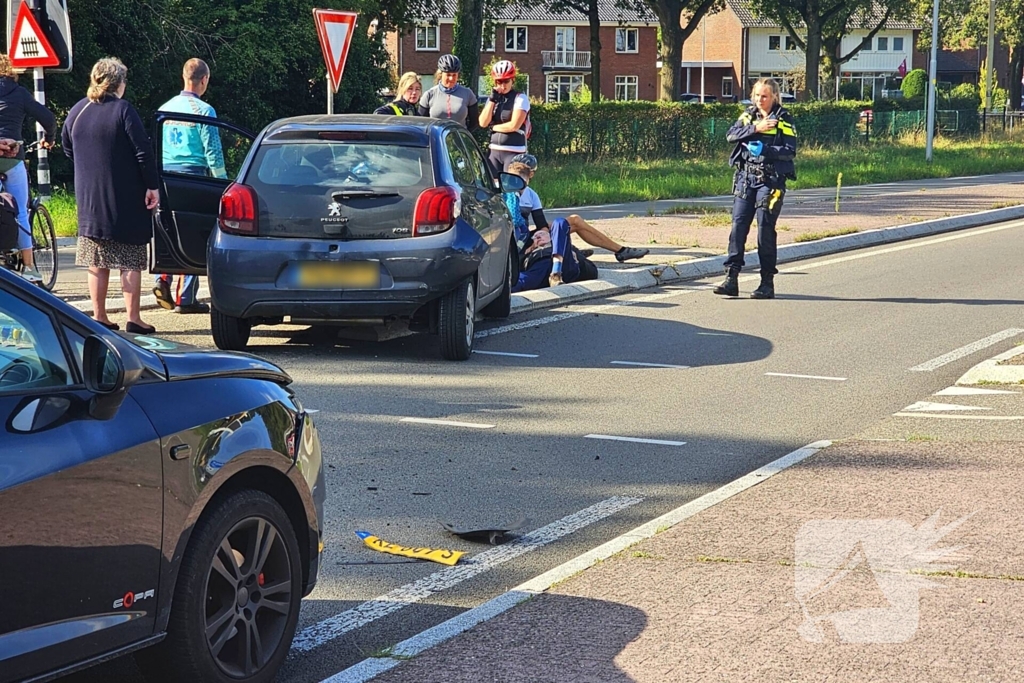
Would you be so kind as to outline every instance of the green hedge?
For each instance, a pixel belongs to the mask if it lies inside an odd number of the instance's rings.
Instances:
[[[607,101],[596,104],[578,103],[537,104],[531,108],[532,136],[529,143],[530,152],[543,159],[570,158],[600,159],[604,158],[645,159],[707,156],[729,147],[725,139],[726,132],[744,109],[739,104],[712,104],[704,105],[639,101],[626,102]],[[800,103],[786,106],[793,115],[801,144],[820,145],[846,144],[861,135],[857,128],[860,111],[869,105],[857,101]]]

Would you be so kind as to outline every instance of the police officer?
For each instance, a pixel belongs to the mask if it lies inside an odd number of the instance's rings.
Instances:
[[[744,264],[744,249],[752,220],[756,215],[758,226],[757,250],[760,263],[761,283],[750,297],[756,299],[774,299],[774,276],[777,272],[777,243],[776,222],[781,211],[787,178],[795,180],[796,133],[790,113],[780,105],[779,87],[772,78],[761,78],[754,84],[751,97],[753,105],[746,110],[727,132],[727,140],[736,145],[730,157],[730,165],[736,168],[734,179],[734,201],[725,280],[713,290],[715,294],[734,297],[739,295],[738,276]]]

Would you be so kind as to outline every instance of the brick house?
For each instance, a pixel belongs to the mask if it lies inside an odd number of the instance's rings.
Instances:
[[[548,102],[568,100],[573,92],[583,84],[592,89],[590,66],[590,30],[587,16],[574,10],[555,15],[543,7],[521,7],[512,5],[504,7],[493,21],[492,32],[485,31],[481,54],[481,75],[477,92],[483,92],[483,72],[494,58],[504,58],[515,62],[519,71],[528,76],[527,94],[532,98]],[[614,0],[602,0],[600,13],[601,69],[601,95],[603,99],[657,100],[657,19],[652,13],[641,10],[626,10],[616,7]],[[421,75],[425,89],[433,85],[438,56],[452,51],[455,4],[453,0],[446,0],[438,16],[426,18],[404,33],[388,35],[388,48],[398,73],[413,71]]]
[[[769,20],[755,16],[742,0],[726,0],[725,9],[704,19],[683,45],[681,80],[683,92],[700,93],[701,66],[703,62],[705,93],[727,100],[747,98],[752,83],[761,77],[774,77],[786,91],[795,94],[792,71],[804,69],[805,58],[785,29]],[[887,79],[896,76],[904,59],[907,70],[913,69],[921,55],[915,51],[918,30],[912,22],[891,21],[872,38],[871,47],[860,51],[855,57],[841,66],[841,81],[858,83],[866,99],[879,95]],[[846,54],[866,36],[868,30],[858,30],[844,38],[841,50]]]

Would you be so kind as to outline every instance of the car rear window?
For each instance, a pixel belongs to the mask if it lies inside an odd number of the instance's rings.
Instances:
[[[336,189],[358,188],[371,190],[409,188],[433,183],[429,148],[384,143],[319,140],[306,142],[265,143],[259,150],[246,180],[259,191],[259,184],[274,190],[282,187],[315,186]]]

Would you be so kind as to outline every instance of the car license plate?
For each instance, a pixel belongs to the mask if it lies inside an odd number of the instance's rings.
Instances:
[[[306,288],[378,288],[380,283],[380,265],[375,262],[313,262],[300,264],[298,274],[298,286]]]

